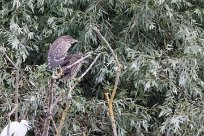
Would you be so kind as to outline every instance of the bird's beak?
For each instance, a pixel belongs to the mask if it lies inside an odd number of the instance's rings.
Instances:
[[[29,131],[32,127],[31,126],[31,125],[25,125]]]
[[[77,43],[80,41],[76,40],[73,42]]]
[[[74,39],[74,42],[73,40],[72,45],[74,45],[78,43],[79,43],[79,41]]]

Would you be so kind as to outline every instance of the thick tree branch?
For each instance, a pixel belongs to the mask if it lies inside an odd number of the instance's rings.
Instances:
[[[120,64],[116,54],[115,55],[114,51],[108,42],[102,35],[99,30],[100,29],[95,28],[97,27],[92,27],[95,31],[101,38],[106,44],[111,52],[115,60],[115,61],[117,68],[116,73],[116,77],[114,87],[112,91],[111,98],[108,96],[108,93],[105,93],[106,98],[108,103],[109,111],[109,113],[111,121],[113,131],[113,135],[116,136],[117,136],[117,132],[116,125],[114,117],[113,106],[113,101],[115,96],[119,81],[119,79],[121,72],[121,64]]]
[[[54,79],[51,78],[51,83],[49,91],[48,106],[48,115],[46,119],[45,120],[43,132],[42,136],[48,136],[49,129],[51,118],[52,120],[52,106],[53,92]]]

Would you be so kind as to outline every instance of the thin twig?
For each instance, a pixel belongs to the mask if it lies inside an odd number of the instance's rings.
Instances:
[[[72,64],[66,67],[66,69],[68,69],[75,65],[79,63],[85,59],[91,56],[90,52],[89,54],[84,57],[83,57]]]
[[[73,90],[75,87],[81,80],[89,71],[93,66],[99,57],[100,57],[101,53],[99,53],[91,64],[81,76],[77,78],[77,81],[79,82],[77,82],[72,86],[70,90]]]
[[[45,120],[43,133],[42,136],[48,136],[48,133],[51,119],[52,113],[52,105],[53,93],[53,89],[54,79],[51,78],[51,83],[49,93],[48,108],[48,116]]]
[[[86,70],[78,79],[78,81],[82,81],[81,80],[89,71],[93,66],[99,57],[100,57],[101,53],[99,53],[91,64]]]
[[[4,51],[4,54],[6,58],[15,68],[15,69],[19,69],[18,68],[15,64]]]
[[[56,132],[58,131],[55,123],[53,117],[51,117],[52,123],[54,127]]]
[[[118,59],[116,53],[115,55],[114,51],[108,42],[101,34],[99,30],[100,29],[95,28],[97,27],[92,27],[95,31],[101,38],[106,44],[110,50],[115,60],[115,61],[117,68],[116,73],[116,77],[114,87],[112,91],[111,98],[109,98],[108,93],[105,93],[106,98],[108,102],[109,109],[109,113],[111,121],[113,131],[113,135],[116,136],[117,136],[117,132],[116,125],[114,117],[113,106],[113,101],[115,96],[119,81],[119,79],[121,72],[121,65]]]
[[[68,69],[81,62],[87,58],[91,56],[90,52],[89,54],[84,57],[83,57],[72,64],[66,67],[66,69]],[[59,79],[61,76],[61,74],[56,76],[54,75],[53,74],[52,79]]]
[[[65,110],[63,110],[62,116],[61,118],[59,127],[58,127],[56,136],[60,136],[61,135],[61,131],[63,127],[63,125],[68,114],[68,112],[70,108],[72,100],[72,92],[77,84],[81,81],[81,80],[89,71],[93,66],[99,57],[100,57],[101,53],[99,53],[91,64],[82,75],[78,78],[78,82],[75,83],[70,89],[68,95],[68,99]]]

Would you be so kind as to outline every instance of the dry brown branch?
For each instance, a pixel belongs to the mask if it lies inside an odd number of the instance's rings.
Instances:
[[[63,127],[63,125],[68,114],[68,112],[70,108],[72,100],[72,92],[77,84],[81,81],[81,80],[89,71],[93,66],[99,57],[100,57],[101,53],[99,53],[91,64],[86,70],[78,79],[79,82],[76,82],[70,89],[68,95],[68,99],[65,110],[63,110],[62,116],[61,118],[59,127],[58,127],[56,136],[60,136],[61,135],[61,131]]]
[[[42,136],[48,136],[48,134],[50,123],[52,116],[52,105],[53,93],[53,89],[54,79],[51,78],[51,83],[49,91],[48,106],[48,115],[45,120],[43,132]]]
[[[119,81],[119,79],[121,72],[121,64],[120,64],[116,54],[115,55],[114,51],[108,42],[101,34],[99,30],[100,29],[95,28],[97,27],[92,27],[95,31],[101,38],[106,44],[110,50],[115,60],[115,61],[117,68],[116,73],[116,77],[114,87],[112,91],[111,98],[108,96],[108,93],[105,93],[106,98],[108,103],[109,111],[109,113],[111,121],[113,131],[113,135],[116,136],[117,136],[117,132],[116,125],[114,117],[113,106],[113,100],[115,96]]]
[[[9,112],[7,116],[9,117],[7,117],[8,123],[7,131],[7,135],[10,136],[10,122],[11,124],[10,116],[15,112],[18,107],[18,105],[15,105],[15,106],[10,113]]]

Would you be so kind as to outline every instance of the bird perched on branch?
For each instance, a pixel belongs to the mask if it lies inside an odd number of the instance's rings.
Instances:
[[[20,123],[16,121],[15,122],[11,122],[10,125],[10,127],[9,136],[25,136],[27,132],[31,127],[26,120],[21,120],[21,121]],[[1,136],[7,136],[8,124],[3,130],[0,135]]]
[[[73,37],[66,35],[68,36],[62,36],[56,39],[50,47],[48,54],[48,68],[50,69],[54,69],[58,67],[59,65],[60,71],[58,74],[58,78],[61,79],[61,78],[65,79],[65,78],[69,79],[73,78],[77,74],[81,67],[82,63],[83,62],[80,62],[76,64],[69,68],[67,67],[83,57],[83,54],[81,53],[71,54],[67,55],[67,52],[69,48],[73,45],[79,41],[72,38]]]

